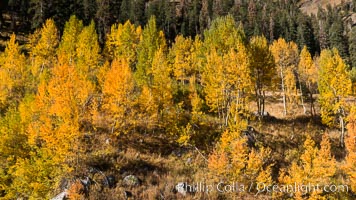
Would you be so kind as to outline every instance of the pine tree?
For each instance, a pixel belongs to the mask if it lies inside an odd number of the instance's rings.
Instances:
[[[346,65],[338,53],[337,48],[332,50],[323,50],[321,53],[318,64],[319,66],[319,77],[318,84],[319,96],[319,100],[321,111],[322,122],[327,125],[332,126],[334,125],[334,121],[335,119],[339,120],[340,130],[341,128],[340,141],[340,145],[343,146],[344,144],[344,123],[345,113],[347,112],[348,106],[345,100],[347,95],[351,93],[351,81],[349,77],[347,67]]]
[[[350,60],[351,66],[354,68],[356,68],[356,27],[353,27],[350,32],[349,35],[350,33],[349,40],[349,46]]]

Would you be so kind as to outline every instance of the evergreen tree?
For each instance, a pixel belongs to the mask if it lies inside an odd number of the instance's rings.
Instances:
[[[349,35],[350,33],[349,40],[349,45],[350,59],[350,63],[353,68],[356,68],[356,27],[354,26],[350,32]]]

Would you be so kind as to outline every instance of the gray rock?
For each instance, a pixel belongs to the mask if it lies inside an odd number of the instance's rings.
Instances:
[[[136,176],[132,175],[129,175],[125,177],[123,181],[125,185],[132,186],[136,186],[140,185],[140,181]]]

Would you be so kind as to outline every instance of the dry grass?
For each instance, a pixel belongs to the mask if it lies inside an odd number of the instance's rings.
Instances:
[[[87,133],[84,139],[87,145],[85,148],[86,152],[80,157],[79,166],[69,177],[79,177],[90,176],[97,183],[103,183],[103,175],[91,175],[89,169],[94,168],[99,170],[107,176],[113,175],[117,181],[116,185],[112,188],[95,185],[90,188],[88,199],[100,199],[104,200],[125,199],[125,191],[133,195],[129,199],[205,199],[209,200],[222,199],[271,199],[272,197],[265,195],[254,196],[250,193],[235,193],[221,194],[216,191],[209,193],[199,192],[184,196],[174,191],[175,185],[179,182],[195,183],[199,182],[216,183],[215,177],[208,173],[206,158],[213,147],[200,146],[196,143],[200,152],[190,146],[179,146],[172,137],[163,132],[133,133],[125,135],[114,136],[104,129],[100,129],[91,133]],[[273,167],[273,179],[277,180],[281,168],[288,167],[292,161],[300,157],[303,150],[303,145],[306,135],[311,135],[319,146],[323,134],[328,134],[331,139],[333,153],[340,166],[345,156],[345,151],[339,147],[339,130],[328,128],[321,124],[320,118],[304,115],[302,107],[298,106],[292,109],[293,114],[283,118],[283,105],[280,97],[275,98],[269,97],[267,101],[266,111],[270,113],[271,117],[266,119],[252,121],[251,124],[256,130],[257,145],[272,148],[271,162],[276,163]],[[127,186],[123,180],[126,175],[135,175],[141,182],[136,186]],[[209,117],[205,119],[207,124],[213,127],[213,120]],[[197,138],[205,136],[211,134],[207,132]],[[338,178],[342,182],[342,174]],[[310,108],[307,101],[307,108]]]

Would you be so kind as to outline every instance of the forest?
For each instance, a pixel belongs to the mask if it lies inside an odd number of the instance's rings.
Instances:
[[[255,199],[356,199],[356,27],[351,18],[356,8],[356,1],[346,1],[337,6],[319,7],[316,15],[302,13],[300,1],[288,0],[244,1],[199,0],[183,1],[146,0],[126,1],[95,0],[77,1],[34,0],[30,1],[10,0],[0,5],[1,12],[0,94],[0,199]]]

